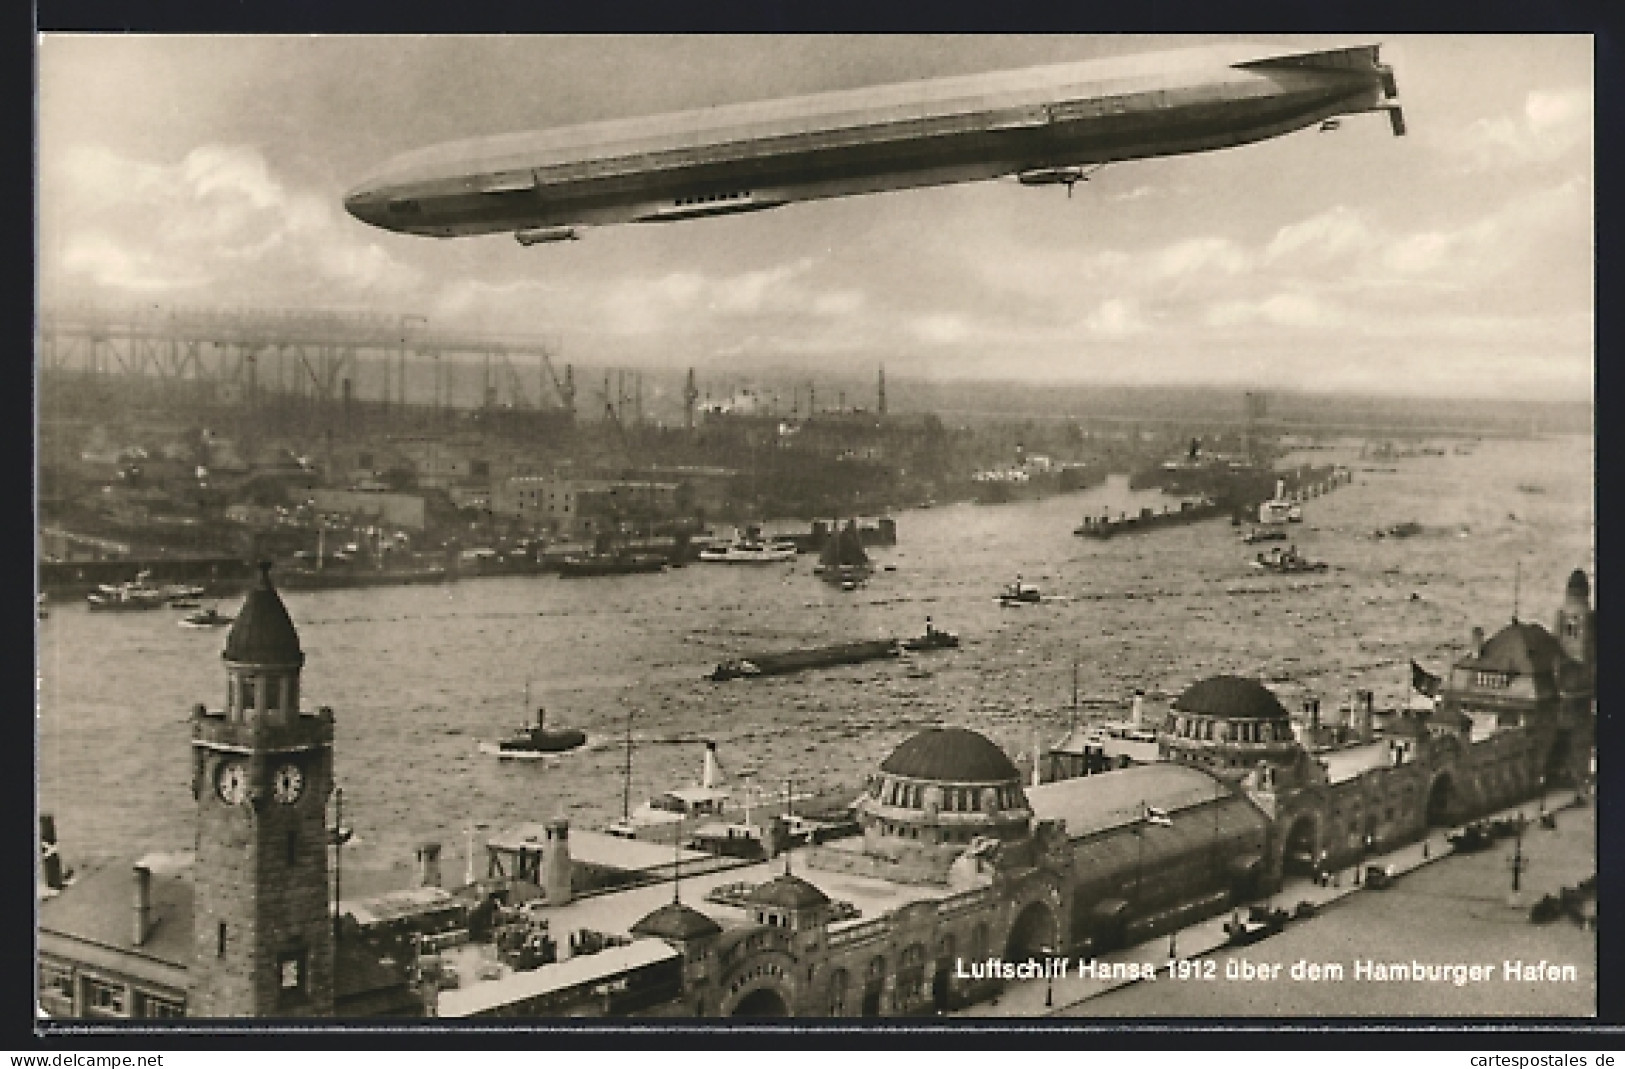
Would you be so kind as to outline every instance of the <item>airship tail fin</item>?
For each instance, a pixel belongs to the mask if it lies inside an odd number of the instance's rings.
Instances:
[[[1379,45],[1364,45],[1353,47],[1287,55],[1275,55],[1234,64],[1235,67],[1244,69],[1307,68],[1321,70],[1344,70],[1374,72],[1381,72],[1387,70],[1378,61]],[[1384,87],[1392,83],[1390,73]]]

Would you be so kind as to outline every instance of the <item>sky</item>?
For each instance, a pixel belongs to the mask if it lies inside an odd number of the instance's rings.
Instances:
[[[547,336],[576,364],[742,371],[794,367],[932,378],[1144,385],[1189,384],[1551,400],[1591,400],[1594,363],[1593,49],[1589,36],[1250,36],[1294,51],[1381,41],[1410,129],[1395,139],[1382,113],[1345,117],[1337,132],[1308,131],[1222,151],[1109,165],[1073,191],[998,181],[796,204],[765,212],[677,223],[594,228],[577,242],[521,248],[508,234],[443,240],[377,231],[343,212],[341,196],[394,154],[442,141],[825,90],[1171,48],[1219,39],[1185,36],[441,37],[44,35],[38,51],[38,265],[41,302],[172,308],[298,308],[426,315],[433,326]]]

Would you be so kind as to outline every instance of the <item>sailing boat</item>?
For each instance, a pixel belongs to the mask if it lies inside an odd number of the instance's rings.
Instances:
[[[819,564],[814,568],[815,573],[847,590],[852,589],[867,578],[871,571],[870,560],[864,548],[855,520],[848,520],[845,526],[828,537],[821,552]]]

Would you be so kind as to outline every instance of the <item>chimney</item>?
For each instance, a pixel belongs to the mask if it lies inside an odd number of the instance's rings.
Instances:
[[[1276,483],[1275,497],[1278,501],[1285,498],[1285,479],[1278,479]]]
[[[54,817],[50,814],[42,813],[39,818],[40,828],[42,876],[46,887],[55,891],[61,891],[64,885],[62,868],[54,822]]]
[[[544,847],[541,862],[541,882],[547,904],[551,906],[567,905],[572,900],[572,864],[568,842],[568,821],[561,816],[546,822]]]
[[[151,897],[151,871],[146,865],[137,863],[134,868],[134,885],[132,937],[132,944],[138,946],[143,944],[150,929],[152,908]]]
[[[418,847],[416,853],[419,877],[418,882],[420,887],[441,887],[441,844],[437,842],[425,842]]]
[[[1144,691],[1137,689],[1133,695],[1131,703],[1131,723],[1136,729],[1144,726],[1144,711],[1143,707]]]
[[[716,753],[716,742],[707,740],[703,767],[701,785],[708,789],[715,788],[720,777]]]

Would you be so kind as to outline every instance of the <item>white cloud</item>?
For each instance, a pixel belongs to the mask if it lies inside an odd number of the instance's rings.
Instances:
[[[910,318],[907,322],[907,329],[917,340],[936,345],[954,344],[967,340],[971,334],[971,329],[965,317],[955,313],[932,313]]]
[[[1131,301],[1119,298],[1111,298],[1100,303],[1086,319],[1088,329],[1097,334],[1118,337],[1141,333],[1148,329],[1136,305]]]
[[[1591,146],[1593,140],[1594,98],[1589,89],[1550,90],[1536,89],[1528,92],[1521,113],[1479,119],[1458,134],[1442,138],[1447,148],[1464,156],[1469,169],[1480,170],[1512,168],[1553,161],[1578,148]]]
[[[127,158],[97,145],[70,146],[42,165],[41,212],[42,275],[49,286],[68,289],[88,283],[107,298],[176,288],[201,289],[222,302],[336,304],[386,297],[404,299],[419,295],[422,273],[401,261],[319,194],[289,188],[252,146],[213,144],[195,147],[179,160],[167,164]]]
[[[1281,227],[1264,250],[1263,258],[1266,263],[1273,264],[1286,260],[1315,263],[1324,263],[1363,252],[1370,248],[1376,238],[1363,214],[1340,204],[1330,210],[1301,221]]]

